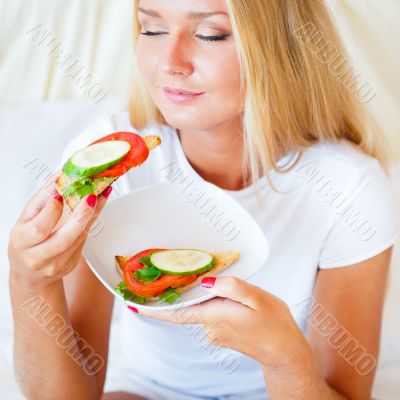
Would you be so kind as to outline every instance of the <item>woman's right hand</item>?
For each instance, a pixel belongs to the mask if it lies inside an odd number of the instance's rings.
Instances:
[[[32,198],[23,210],[11,232],[8,249],[8,254],[10,265],[10,281],[28,288],[36,288],[44,286],[61,279],[76,267],[81,256],[82,250],[91,227],[95,223],[100,212],[104,206],[111,189],[107,190],[97,198],[93,195],[86,196],[73,211],[63,207],[63,199],[56,191],[54,183],[55,176],[52,176]]]

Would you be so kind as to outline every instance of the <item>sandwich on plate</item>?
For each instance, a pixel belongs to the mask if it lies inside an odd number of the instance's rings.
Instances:
[[[148,157],[150,151],[161,144],[161,140],[159,136],[148,136],[142,137],[137,134],[129,132],[117,132],[108,135],[97,140],[86,147],[78,151],[69,158],[64,165],[61,173],[55,181],[57,190],[72,210],[76,207],[83,197],[89,194],[99,195],[116,180],[127,172],[132,168],[140,166]]]
[[[171,304],[178,300],[181,294],[198,285],[204,276],[215,276],[237,261],[240,256],[240,252],[224,252],[210,253],[196,249],[163,249],[155,248],[142,251],[132,256],[115,256],[116,267],[123,280],[115,287],[115,292],[125,300],[141,304],[154,301],[161,301]]]

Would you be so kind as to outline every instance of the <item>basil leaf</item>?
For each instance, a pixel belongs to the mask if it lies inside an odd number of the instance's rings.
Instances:
[[[155,280],[162,274],[161,271],[156,268],[152,266],[147,266],[149,267],[142,268],[134,272],[134,277],[139,280],[146,282],[151,282]]]
[[[180,296],[180,295],[174,288],[170,287],[171,288],[166,289],[163,293],[159,295],[159,300],[166,302],[170,304],[174,303]]]
[[[144,257],[137,258],[139,259],[137,260],[144,264],[148,266],[152,266],[151,262],[150,261],[150,257],[148,256]]]

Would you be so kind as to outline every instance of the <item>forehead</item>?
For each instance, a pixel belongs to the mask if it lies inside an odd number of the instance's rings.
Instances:
[[[208,18],[212,16],[226,17],[228,16],[226,6],[224,0],[144,0],[139,0],[139,15],[147,15],[159,18],[167,18],[170,16],[174,18],[199,19]]]

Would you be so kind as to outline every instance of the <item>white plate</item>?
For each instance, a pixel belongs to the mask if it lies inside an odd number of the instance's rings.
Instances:
[[[148,248],[197,248],[208,252],[237,251],[241,253],[240,259],[220,274],[234,276],[246,280],[256,273],[266,262],[269,250],[265,236],[248,212],[232,198],[216,186],[207,182],[197,182],[198,188],[196,197],[187,195],[182,191],[177,190],[170,182],[148,186],[121,196],[109,202],[102,212],[100,222],[96,225],[103,228],[92,230],[84,248],[84,255],[90,267],[103,284],[122,301],[121,297],[113,290],[122,279],[116,270],[114,260],[115,255],[130,256]],[[185,293],[172,305],[160,301],[141,305],[136,303],[125,301],[126,305],[131,305],[139,309],[151,308],[159,310],[185,307],[202,302],[215,296],[199,285]]]

